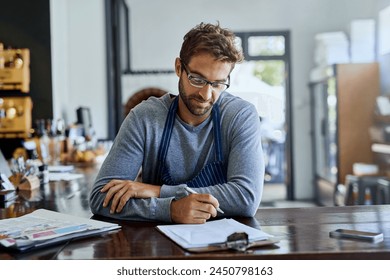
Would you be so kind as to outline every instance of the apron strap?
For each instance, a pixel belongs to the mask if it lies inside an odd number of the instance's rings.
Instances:
[[[170,141],[173,129],[173,126],[175,121],[176,113],[178,105],[178,97],[176,97],[170,107],[169,110],[165,124],[164,129],[162,136],[158,153],[158,176],[159,180],[162,180],[162,176],[164,172],[165,160],[167,154]]]
[[[222,142],[221,127],[220,115],[219,106],[216,102],[213,107],[212,111],[213,121],[214,141],[216,156],[217,161],[223,162]]]
[[[177,96],[171,105],[168,114],[167,119],[165,123],[164,130],[162,135],[162,139],[160,145],[158,153],[158,160],[162,162],[164,162],[167,155],[169,145],[173,129],[173,126],[175,121],[176,113],[178,105],[178,99]]]

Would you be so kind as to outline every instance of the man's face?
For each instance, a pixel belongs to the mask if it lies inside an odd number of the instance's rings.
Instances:
[[[209,115],[213,105],[218,99],[222,92],[208,83],[201,87],[193,86],[194,82],[189,80],[188,75],[192,78],[199,78],[211,82],[227,83],[232,68],[232,64],[227,62],[216,61],[210,54],[200,54],[191,59],[188,65],[183,65],[180,59],[176,59],[176,72],[179,77],[179,116],[186,122],[190,124],[197,125],[204,121]]]

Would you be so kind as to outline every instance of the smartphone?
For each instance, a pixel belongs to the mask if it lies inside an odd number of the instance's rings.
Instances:
[[[329,233],[329,236],[333,238],[344,239],[354,239],[367,241],[374,242],[378,242],[383,241],[383,233],[370,232],[353,230],[345,229],[338,229]]]

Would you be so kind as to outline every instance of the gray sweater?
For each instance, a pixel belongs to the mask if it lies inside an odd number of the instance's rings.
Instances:
[[[109,214],[110,204],[104,209],[102,205],[106,193],[99,193],[103,186],[113,179],[134,180],[142,166],[142,182],[150,184],[155,184],[159,181],[157,177],[157,156],[167,114],[172,100],[169,93],[160,98],[152,97],[133,108],[123,122],[112,147],[98,174],[90,196],[90,206],[93,213],[118,219],[135,220],[154,220],[170,222],[170,204],[172,200],[183,195],[185,184],[174,185],[162,185],[159,198],[140,199],[130,199],[122,211],[114,214]],[[253,216],[259,206],[263,189],[264,169],[264,161],[261,144],[260,121],[255,107],[250,103],[228,93],[224,91],[218,100],[221,116],[221,129],[224,163],[227,167],[227,183],[204,187],[195,189],[198,193],[210,193],[219,201],[220,207],[225,213],[217,216]],[[198,174],[204,165],[215,160],[213,125],[211,117],[198,126],[189,125],[176,116],[174,127],[168,151],[166,163],[175,182],[185,182],[190,180]]]

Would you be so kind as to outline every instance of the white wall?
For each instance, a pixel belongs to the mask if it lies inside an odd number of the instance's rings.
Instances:
[[[222,26],[238,31],[291,30],[292,62],[292,94],[294,159],[296,198],[311,198],[313,195],[310,126],[310,115],[308,81],[310,70],[313,66],[314,37],[316,33],[332,31],[348,31],[349,22],[354,19],[377,18],[377,0],[246,0],[239,1],[231,0],[202,0],[194,1],[172,0],[126,0],[130,8],[131,70],[162,70],[173,69],[174,58],[178,55],[183,35],[191,28],[200,22],[220,22]],[[107,137],[107,121],[105,67],[104,9],[103,0],[51,0],[53,15],[53,69],[54,105],[55,115],[65,116],[70,122],[75,120],[75,109],[79,106],[88,106],[92,108],[93,121],[99,137]],[[142,78],[150,85],[150,82],[162,84],[169,90],[176,91],[175,76],[171,75],[165,80],[163,76],[155,77],[123,77],[123,99],[127,100],[127,95],[136,88],[142,87]]]
[[[51,0],[51,25],[52,47],[53,91],[53,106],[54,118],[64,118],[67,124],[73,123],[77,121],[76,110],[79,107],[91,107],[92,122],[98,138],[106,138],[108,134],[107,131],[107,105],[106,60],[105,25],[104,0]]]
[[[64,105],[69,102],[69,58],[68,43],[69,39],[68,22],[68,12],[67,1],[63,0],[50,0],[50,13],[52,57],[52,74],[53,96],[53,115],[54,119],[63,118],[68,122],[67,109]]]

